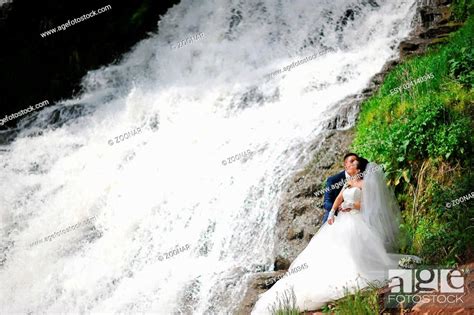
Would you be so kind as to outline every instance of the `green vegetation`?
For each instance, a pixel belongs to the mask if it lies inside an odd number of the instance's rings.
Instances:
[[[130,24],[134,26],[139,25],[145,21],[145,17],[144,17],[150,9],[149,1],[144,1],[135,11],[131,17],[130,20]]]
[[[472,16],[474,12],[474,2],[471,0],[454,0],[452,6],[452,12],[454,20],[458,21],[462,21],[467,20],[468,16]]]
[[[272,306],[270,310],[270,312],[274,315],[298,315],[300,314],[300,310],[296,307],[296,297],[293,289],[290,290],[285,290],[281,298],[280,299],[277,295],[277,300]]]
[[[401,252],[421,256],[424,267],[440,266],[453,267],[474,258],[474,171],[473,131],[474,127],[474,0],[454,0],[451,6],[451,23],[463,22],[463,27],[446,38],[432,39],[433,46],[422,56],[409,58],[389,72],[378,92],[363,103],[355,130],[355,137],[351,147],[352,151],[384,166],[388,182],[394,188],[402,210],[403,221],[401,225],[402,235],[400,239]],[[385,311],[379,285],[372,284],[357,292],[346,291],[345,297],[323,308],[323,313],[340,314],[379,314]],[[468,198],[463,202],[453,202],[464,196]],[[405,305],[398,310],[403,314]]]
[[[471,15],[460,30],[452,34],[447,43],[431,49],[425,55],[407,60],[388,74],[378,93],[363,103],[352,149],[370,160],[383,164],[390,184],[394,186],[403,212],[404,222],[401,227],[404,235],[401,240],[402,252],[416,254],[430,264],[453,266],[471,257],[474,240],[474,203],[472,199],[449,208],[447,203],[471,193],[474,179],[473,127],[474,99],[474,44],[474,19]],[[455,19],[462,20],[472,9],[473,0],[457,0],[452,7]],[[431,73],[433,78],[394,93],[393,89]]]
[[[363,314],[372,315],[376,315],[380,314],[381,308],[381,304],[379,300],[379,290],[382,284],[376,283],[372,283],[367,287],[361,290],[358,290],[354,292],[350,292],[346,287],[344,290],[345,294],[344,298],[338,300],[336,304],[330,307],[326,306],[323,310],[323,313],[328,313],[338,315],[359,315]]]

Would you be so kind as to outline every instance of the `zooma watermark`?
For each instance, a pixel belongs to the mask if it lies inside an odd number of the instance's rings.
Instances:
[[[464,284],[465,280],[463,272],[457,269],[390,269],[388,274],[389,278],[389,286],[391,289],[390,293],[386,298],[386,307],[389,308],[403,304],[405,306],[422,302],[433,302],[443,304],[454,304],[463,303],[462,296],[464,292]]]
[[[125,140],[141,132],[141,128],[139,127],[138,127],[133,130],[129,132],[123,134],[116,137],[115,138],[115,143],[123,142]],[[109,145],[113,146],[114,144],[113,140],[109,139],[108,142]]]
[[[236,161],[240,159],[248,156],[250,157],[253,153],[252,151],[248,150],[246,151],[233,156],[227,158],[227,162],[226,159],[222,160],[222,165],[226,166],[226,165]]]
[[[457,199],[453,200],[450,202],[446,203],[446,207],[449,208],[452,206],[455,206],[461,203],[463,203],[468,200],[469,200],[474,197],[474,192],[470,192],[472,193],[463,196]]]
[[[204,33],[202,32],[198,34],[196,34],[178,42],[177,44],[174,44],[171,46],[172,50],[177,50],[175,49],[181,48],[185,46],[203,38],[204,38]]]

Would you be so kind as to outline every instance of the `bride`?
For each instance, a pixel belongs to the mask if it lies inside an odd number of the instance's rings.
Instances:
[[[379,165],[371,163],[361,157],[348,166],[356,170],[356,174],[343,188],[334,203],[328,220],[313,237],[308,245],[293,262],[289,269],[305,264],[309,267],[281,279],[267,291],[261,295],[252,311],[252,314],[271,314],[271,310],[282,297],[293,291],[296,305],[301,311],[318,309],[331,300],[335,300],[366,286],[371,282],[388,280],[388,269],[396,269],[400,258],[408,255],[392,254],[387,253],[396,248],[396,242],[399,229],[400,213],[394,194],[386,187],[384,174]],[[344,211],[340,211],[335,218],[334,213],[341,203]]]

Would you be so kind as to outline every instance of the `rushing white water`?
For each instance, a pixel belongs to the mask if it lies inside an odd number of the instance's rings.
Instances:
[[[262,265],[271,269],[274,227],[282,183],[300,165],[303,151],[322,129],[321,123],[336,110],[339,101],[362,90],[388,59],[396,56],[396,45],[408,34],[414,11],[414,0],[239,0],[186,1],[170,9],[159,24],[160,33],[141,42],[120,63],[91,72],[84,80],[85,93],[79,98],[53,105],[21,121],[21,131],[13,143],[0,147],[0,208],[2,233],[0,247],[0,313],[135,312],[214,314],[232,313],[243,296],[248,278]],[[266,75],[325,49],[332,49],[328,53],[268,79]],[[29,244],[95,216],[93,221],[35,246]],[[114,138],[140,126],[141,132],[119,143]],[[179,41],[203,32],[203,37],[174,50]],[[164,253],[187,244],[190,248],[166,260]],[[227,158],[249,150],[252,155],[229,164]]]
[[[5,4],[10,3],[13,1],[11,0],[0,0],[0,7],[4,5]]]

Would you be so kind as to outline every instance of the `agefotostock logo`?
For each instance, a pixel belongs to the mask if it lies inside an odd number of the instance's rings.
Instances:
[[[457,269],[389,269],[389,287],[392,289],[386,299],[386,308],[395,307],[401,304],[407,306],[421,302],[430,302],[442,304],[455,304],[463,303],[462,297],[464,293],[464,284],[465,280],[463,272]]]

